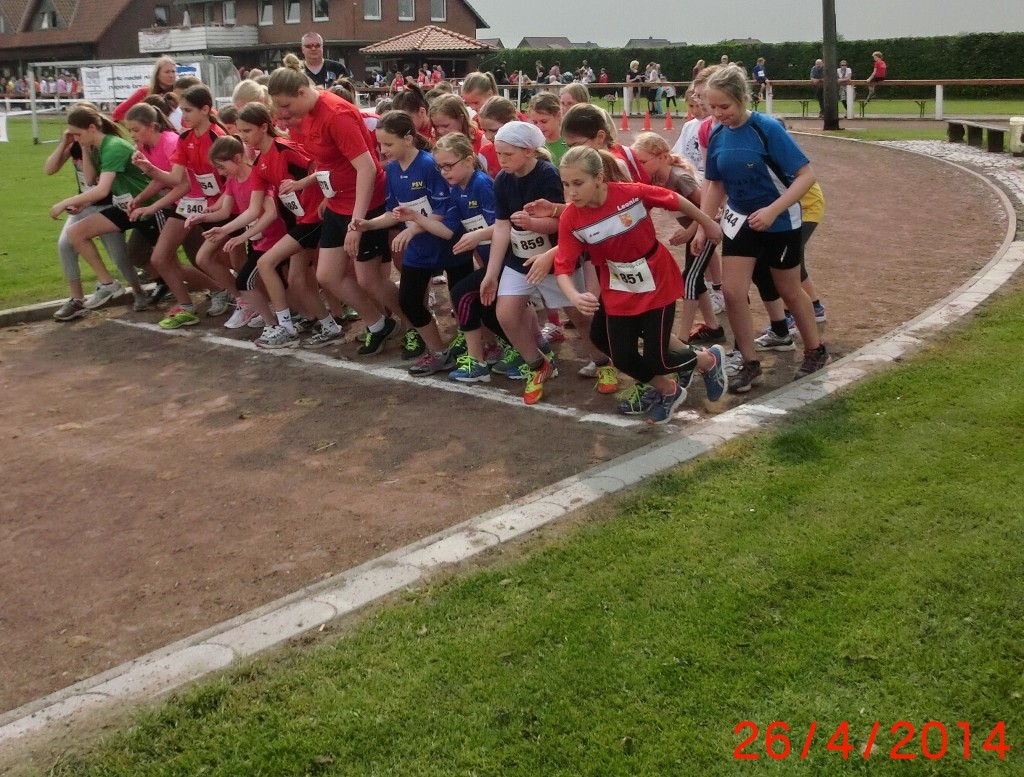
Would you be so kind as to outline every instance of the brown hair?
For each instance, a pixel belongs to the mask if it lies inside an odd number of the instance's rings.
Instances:
[[[283,135],[274,127],[273,118],[269,108],[262,103],[256,102],[251,102],[244,107],[239,113],[239,120],[254,126],[266,126],[266,134],[272,137],[280,137]]]
[[[201,79],[193,75],[185,75],[178,78],[174,83],[173,90],[179,91],[183,91],[193,86],[202,84]]]
[[[227,135],[217,139],[211,146],[207,156],[211,162],[218,162],[233,161],[236,156],[242,156],[244,161],[244,147],[241,141],[235,135]]]
[[[560,130],[563,137],[571,135],[586,138],[591,140],[595,139],[600,131],[604,131],[606,136],[605,143],[609,147],[615,143],[617,137],[613,123],[608,113],[601,107],[588,103],[579,103],[570,107],[563,115]]]
[[[528,105],[528,110],[555,116],[559,115],[561,111],[561,106],[557,96],[552,92],[540,92],[531,98]]]
[[[420,109],[428,110],[429,106],[426,98],[420,86],[414,81],[411,81],[406,84],[405,90],[394,95],[392,99],[392,108],[414,114],[418,113]]]
[[[412,117],[404,111],[393,110],[384,114],[378,121],[376,129],[400,138],[413,137],[417,148],[421,150],[429,150],[430,142],[416,130]]]
[[[126,115],[126,121],[135,121],[150,127],[157,127],[160,132],[168,131],[177,132],[171,124],[167,117],[156,107],[146,102],[135,104],[130,108]]]
[[[238,109],[233,105],[229,105],[219,110],[218,115],[219,119],[226,125],[236,123],[238,119],[239,113]]]
[[[504,124],[509,122],[518,120],[518,113],[515,104],[510,100],[504,97],[495,95],[489,98],[483,104],[478,112],[478,116],[483,118],[500,122]]]
[[[121,128],[109,117],[101,113],[91,104],[80,103],[70,110],[67,116],[67,124],[78,129],[87,129],[91,126],[96,126],[103,134],[124,137]]]
[[[561,88],[560,94],[567,94],[571,96],[576,103],[590,103],[590,94],[586,85],[580,82],[573,82]]]
[[[433,117],[439,114],[455,119],[461,123],[460,131],[472,140],[476,135],[476,131],[472,124],[465,105],[459,96],[452,94],[445,94],[440,96],[431,103],[428,112],[428,116]]]
[[[186,102],[191,106],[198,109],[209,108],[208,118],[211,123],[217,125],[227,133],[227,129],[215,113],[212,112],[214,105],[213,97],[208,87],[202,84],[198,84],[190,87],[183,92],[181,96],[181,101]]]

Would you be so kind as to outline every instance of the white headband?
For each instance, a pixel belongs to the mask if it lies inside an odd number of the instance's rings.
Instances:
[[[530,123],[519,121],[513,121],[502,126],[495,135],[495,142],[501,141],[520,148],[538,149],[544,147],[546,143],[543,133],[538,127]]]

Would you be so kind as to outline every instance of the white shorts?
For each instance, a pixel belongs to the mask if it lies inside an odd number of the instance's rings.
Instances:
[[[545,308],[551,309],[571,307],[571,304],[559,287],[556,275],[550,274],[539,284],[532,284],[527,281],[527,275],[506,267],[501,274],[497,296],[523,296],[541,299]],[[582,292],[585,287],[583,268],[578,268],[572,276],[573,282],[577,290]]]

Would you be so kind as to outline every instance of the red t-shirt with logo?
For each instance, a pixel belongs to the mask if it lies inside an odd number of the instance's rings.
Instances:
[[[254,190],[260,190],[275,195],[282,180],[298,180],[309,175],[312,168],[311,160],[297,145],[282,138],[274,138],[270,148],[266,152],[261,152],[253,164],[252,174]],[[317,212],[324,196],[319,186],[314,182],[295,194],[294,198],[286,195],[279,196],[278,209],[289,228],[296,224],[314,224],[321,220]]]
[[[329,184],[335,195],[327,199],[327,208],[341,215],[352,215],[356,198],[356,171],[350,162],[365,153],[369,153],[376,168],[373,192],[368,206],[370,210],[382,206],[385,201],[385,179],[375,151],[376,141],[370,136],[359,110],[352,104],[331,92],[320,92],[313,108],[301,122],[302,147],[315,163],[318,172],[326,171],[329,175]]]
[[[211,209],[223,191],[224,180],[217,172],[209,158],[210,148],[217,139],[225,135],[225,131],[220,126],[211,123],[209,129],[201,135],[197,135],[191,128],[180,134],[177,146],[170,159],[171,163],[184,166],[188,173],[191,185],[187,197],[206,197],[207,207]]]
[[[559,236],[554,268],[555,274],[572,275],[579,259],[585,251],[596,269],[600,281],[602,302],[608,315],[626,316],[636,315],[668,305],[682,297],[684,290],[679,268],[672,254],[657,239],[649,208],[664,208],[673,212],[678,208],[679,195],[663,188],[640,183],[609,183],[606,201],[598,208],[568,206],[559,219]],[[620,274],[613,278],[607,261],[619,263]]]
[[[609,148],[609,152],[614,156],[624,162],[633,182],[649,184],[651,182],[649,174],[636,157],[632,149],[616,142]]]

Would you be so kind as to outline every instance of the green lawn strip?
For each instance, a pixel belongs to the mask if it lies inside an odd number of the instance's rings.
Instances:
[[[949,731],[949,753],[933,764],[922,759],[919,734],[904,751],[918,753],[914,774],[1019,774],[1023,754],[1024,624],[1021,462],[1024,458],[1024,421],[1019,388],[1024,378],[1024,297],[1017,295],[992,306],[975,324],[903,367],[872,379],[776,431],[754,436],[643,486],[615,518],[587,525],[526,558],[418,591],[354,627],[333,643],[262,659],[188,690],[84,756],[62,758],[52,775],[293,774],[467,775],[734,775],[735,725],[747,719],[761,727],[749,773],[906,774],[907,765],[889,760],[892,723],[942,721]],[[868,762],[824,749],[839,723],[849,720],[851,744],[862,747],[876,719],[882,723],[876,755]],[[778,719],[792,726],[792,751],[784,767],[764,756],[765,728]],[[1011,752],[1007,762],[981,748],[989,730],[1005,719]],[[811,720],[819,724],[807,764],[796,765]],[[964,762],[958,720],[972,724],[971,761]]]

